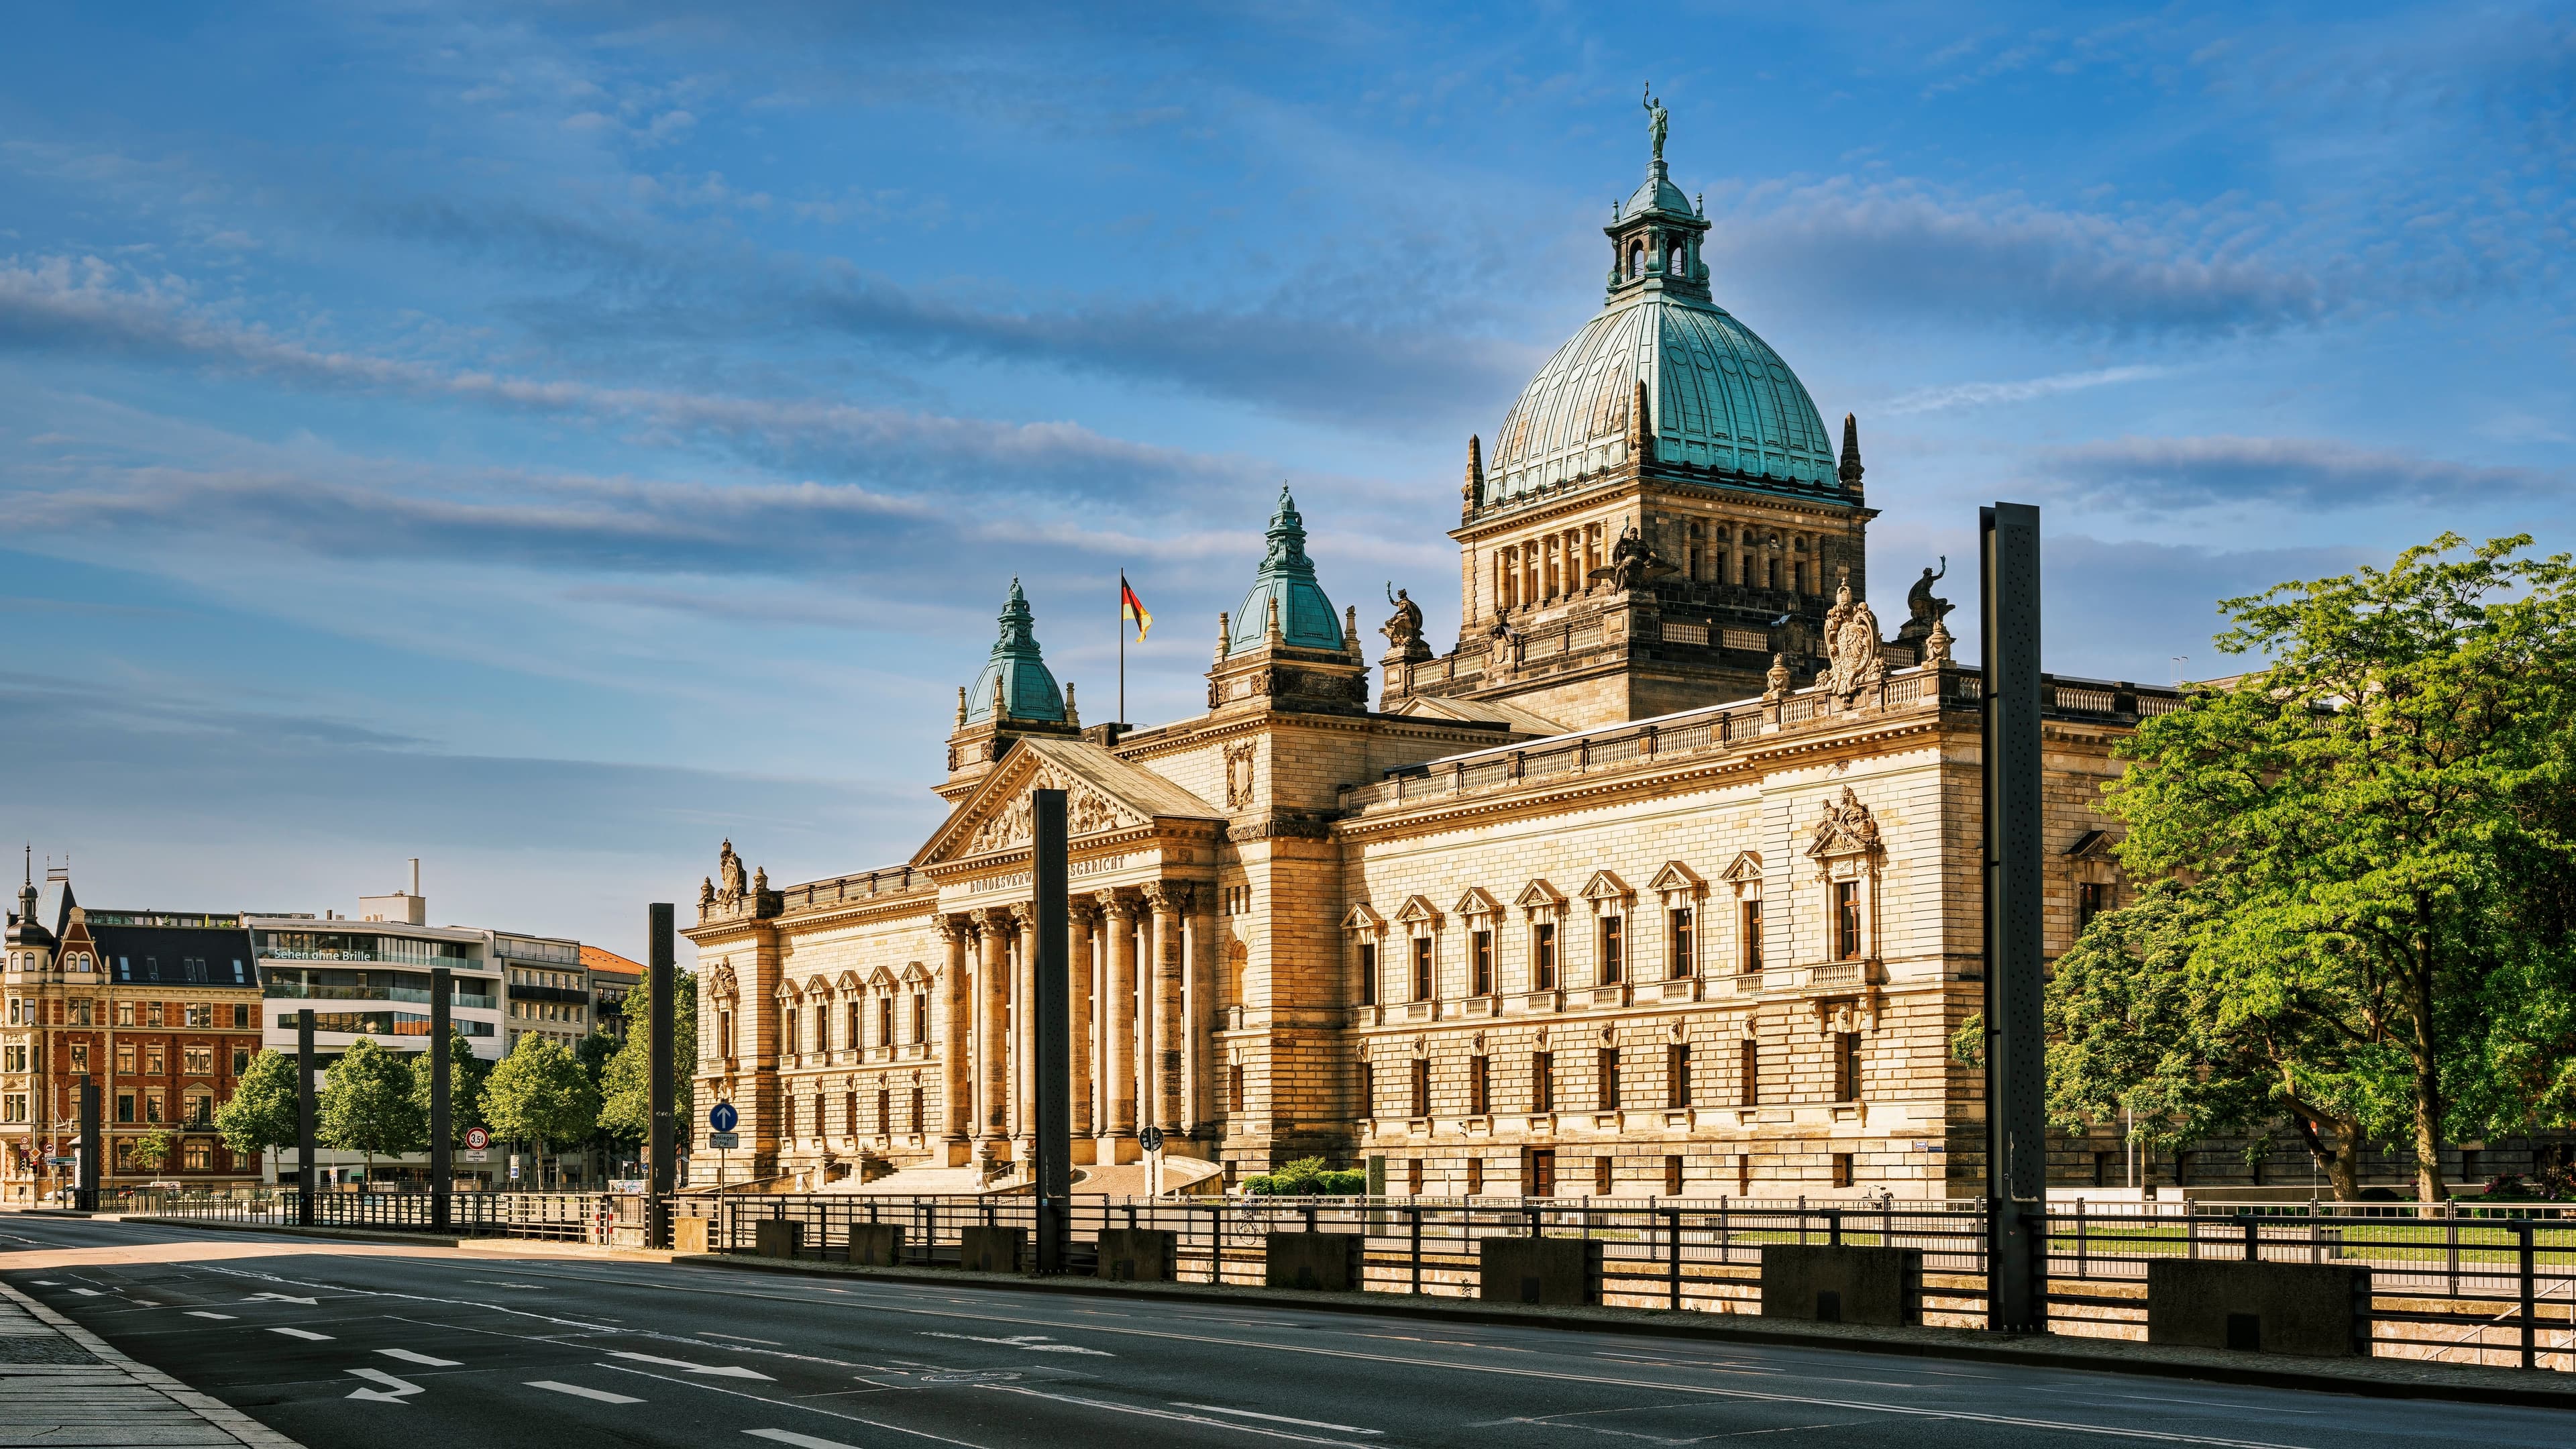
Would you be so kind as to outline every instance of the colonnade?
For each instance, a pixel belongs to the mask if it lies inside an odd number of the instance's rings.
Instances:
[[[1070,902],[1068,940],[1072,1137],[1094,1142],[1100,1162],[1132,1157],[1140,1128],[1157,1127],[1169,1138],[1211,1142],[1216,1134],[1212,1031],[1225,986],[1216,890],[1205,884],[1160,881],[1075,895]],[[944,915],[937,924],[947,950],[944,1040],[948,1137],[1026,1161],[1035,1130],[1034,1003],[1038,949],[1033,902],[1021,901]]]

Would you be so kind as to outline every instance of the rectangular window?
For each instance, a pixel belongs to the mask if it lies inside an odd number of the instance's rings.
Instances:
[[[1667,1155],[1665,1159],[1665,1179],[1664,1194],[1668,1197],[1679,1197],[1683,1195],[1684,1187],[1683,1169],[1684,1159],[1679,1155]]]
[[[1749,1195],[1751,1185],[1750,1154],[1746,1153],[1736,1155],[1736,1191],[1738,1195]]]
[[[1614,1185],[1614,1160],[1606,1154],[1594,1158],[1594,1193],[1598,1196],[1611,1196]]]
[[[1363,941],[1358,946],[1359,994],[1359,1004],[1366,1006],[1376,1005],[1378,997],[1378,985],[1377,948],[1375,942]]]
[[[1484,1163],[1481,1157],[1470,1156],[1466,1161],[1466,1195],[1471,1197],[1481,1195],[1484,1189],[1483,1174]]]
[[[1407,1191],[1413,1195],[1421,1195],[1424,1187],[1424,1169],[1422,1159],[1409,1159],[1406,1164]]]
[[[87,1043],[76,1042],[69,1045],[69,1071],[74,1074],[86,1074],[89,1070],[89,1047]]]
[[[720,1011],[718,1015],[718,1033],[720,1054],[727,1057],[735,1055],[735,1045],[732,1014],[728,1011]]]
[[[1668,945],[1671,978],[1685,979],[1695,975],[1694,914],[1690,908],[1674,908],[1669,913]]]
[[[1860,959],[1862,952],[1860,885],[1859,881],[1841,881],[1833,883],[1834,935],[1835,959],[1847,961]]]
[[[1763,932],[1762,901],[1757,898],[1742,902],[1740,906],[1740,970],[1746,974],[1763,970]]]
[[[123,1172],[133,1171],[133,1142],[120,1140],[115,1144],[114,1157],[116,1170]]]
[[[1553,1090],[1553,1052],[1538,1052],[1533,1055],[1532,1068],[1532,1112],[1537,1113],[1550,1113],[1554,1111]]]
[[[790,1008],[785,1011],[783,1018],[780,1049],[782,1053],[793,1055],[801,1051],[798,1013],[796,1009]]]
[[[1532,969],[1533,989],[1544,991],[1556,989],[1558,984],[1556,923],[1552,922],[1536,922],[1532,928]]]
[[[15,1093],[0,1099],[0,1121],[23,1123],[29,1120],[29,1096],[23,1093]]]
[[[1473,987],[1471,994],[1480,997],[1494,995],[1495,981],[1493,954],[1493,936],[1491,930],[1480,930],[1472,933]]]
[[[1525,1190],[1527,1195],[1535,1197],[1552,1197],[1556,1191],[1556,1168],[1554,1149],[1533,1149],[1529,1154],[1529,1180]]]
[[[1600,921],[1599,984],[1606,985],[1619,984],[1624,978],[1624,960],[1623,917],[1614,914],[1603,916]]]
[[[1414,1058],[1411,1063],[1411,1087],[1410,1116],[1416,1118],[1427,1118],[1430,1114],[1430,1064],[1427,1058]]]
[[[1686,1044],[1674,1043],[1666,1047],[1667,1106],[1674,1109],[1689,1108],[1692,1104],[1690,1070],[1691,1048]]]
[[[844,1047],[855,1051],[862,1046],[863,1017],[860,1003],[854,1001],[846,1004],[844,1016]],[[891,1041],[889,1036],[887,1044]]]
[[[1758,1106],[1760,1102],[1759,1054],[1758,1043],[1748,1039],[1741,1043],[1739,1049],[1739,1104],[1746,1107]]]
[[[891,1088],[880,1084],[876,1093],[874,1120],[874,1129],[877,1134],[890,1135],[896,1130],[893,1107],[893,1096]],[[853,1102],[853,1114],[855,1119],[855,1101]],[[857,1130],[854,1120],[853,1128],[854,1134]]]
[[[1430,1001],[1433,997],[1433,940],[1428,934],[1412,938],[1412,999],[1416,1001]]]
[[[130,1092],[118,1094],[116,1100],[116,1122],[129,1124],[136,1122],[136,1095]]]
[[[158,1091],[147,1091],[144,1098],[145,1122],[149,1124],[161,1124],[164,1120],[164,1095]]]
[[[924,1132],[925,1089],[916,1085],[911,1090],[910,1113],[910,1131],[916,1135]]]
[[[1374,1069],[1372,1063],[1362,1061],[1359,1065],[1359,1094],[1362,1117],[1374,1118],[1378,1113],[1374,1085]]]
[[[894,1008],[892,995],[879,998],[878,1046],[890,1048],[895,1044],[894,1021]],[[849,1045],[853,1048],[860,1046],[855,1020]]]
[[[115,1025],[129,1027],[136,1025],[135,1002],[117,1002],[115,1008]]]
[[[188,1171],[210,1171],[212,1167],[212,1144],[204,1139],[191,1139],[183,1145],[183,1165]]]
[[[2111,1166],[2114,1155],[2107,1151],[2095,1151],[2093,1156],[2092,1185],[2097,1188],[2113,1186],[2114,1182],[2111,1176]]]
[[[929,1022],[929,998],[927,993],[915,992],[912,997],[912,1037],[915,1045],[927,1042]]]
[[[2097,916],[2111,907],[2111,885],[2098,882],[2080,882],[2078,886],[2078,932],[2085,930]]]
[[[200,1094],[185,1098],[185,1121],[192,1127],[203,1128],[212,1126],[212,1097]]]
[[[1842,1101],[1857,1101],[1861,1098],[1862,1074],[1861,1034],[1856,1032],[1838,1033],[1835,1056],[1836,1068],[1836,1099]]]
[[[1470,1058],[1469,1082],[1470,1096],[1469,1115],[1482,1116],[1490,1114],[1489,1075],[1489,1057],[1478,1055]]]
[[[1847,1188],[1854,1185],[1854,1155],[1850,1153],[1835,1153],[1832,1158],[1832,1185],[1837,1188]]]
[[[15,1072],[23,1072],[27,1070],[27,1047],[23,1044],[11,1044],[0,1048],[0,1071]]]
[[[193,1004],[186,1007],[186,1024],[193,1028],[212,1028],[214,1008],[211,1004]]]
[[[1605,1112],[1616,1111],[1620,1105],[1620,1069],[1619,1054],[1617,1048],[1601,1048],[1597,1058],[1597,1091],[1596,1110]]]
[[[249,1008],[247,1004],[234,1004],[231,1009],[231,1024],[234,1029],[247,1029],[249,1025]]]
[[[159,1027],[164,1025],[164,1004],[160,1002],[151,1002],[146,1005],[147,1026]]]
[[[214,1071],[214,1048],[210,1045],[200,1046],[192,1045],[184,1048],[185,1070],[190,1075],[211,1075]]]
[[[1245,1093],[1244,1068],[1239,1064],[1229,1064],[1227,1090],[1228,1112],[1239,1115],[1245,1111]]]
[[[147,1043],[145,1050],[145,1074],[158,1076],[166,1073],[166,1049],[163,1043]]]

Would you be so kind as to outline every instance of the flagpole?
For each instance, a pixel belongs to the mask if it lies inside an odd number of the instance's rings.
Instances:
[[[1125,600],[1129,589],[1122,568],[1120,572],[1120,589],[1117,626],[1118,652],[1118,702],[1117,723],[1123,725],[1125,713],[1125,673],[1124,658]]]

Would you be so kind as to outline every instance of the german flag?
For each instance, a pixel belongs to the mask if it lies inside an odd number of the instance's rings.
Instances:
[[[1122,622],[1133,622],[1136,629],[1136,641],[1144,641],[1150,629],[1152,616],[1126,581],[1122,571],[1120,582]]]

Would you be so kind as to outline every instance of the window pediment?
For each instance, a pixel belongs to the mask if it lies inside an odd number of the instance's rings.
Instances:
[[[1344,929],[1352,931],[1383,931],[1388,924],[1385,918],[1378,913],[1365,901],[1354,904],[1342,923]]]
[[[1707,881],[1680,859],[1667,862],[1649,882],[1649,888],[1666,897],[1697,895],[1705,889]]]
[[[1811,831],[1806,853],[1821,865],[1834,858],[1870,855],[1876,852],[1880,843],[1879,828],[1867,806],[1860,801],[1852,788],[1845,785],[1838,800],[1825,802]]]
[[[1516,906],[1533,913],[1553,909],[1560,909],[1566,904],[1567,898],[1544,879],[1532,879],[1515,900]]]
[[[1603,868],[1594,874],[1583,889],[1582,896],[1593,903],[1596,910],[1615,904],[1622,905],[1634,902],[1635,892],[1615,872]]]
[[[1442,924],[1442,914],[1424,895],[1416,894],[1408,898],[1395,919],[1409,926],[1422,926],[1435,930]]]
[[[1501,909],[1501,903],[1482,887],[1471,887],[1459,900],[1453,909],[1455,913],[1463,917],[1489,917],[1499,913]]]

